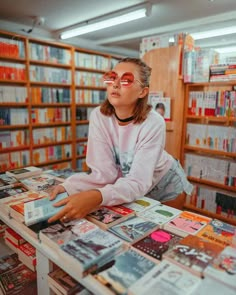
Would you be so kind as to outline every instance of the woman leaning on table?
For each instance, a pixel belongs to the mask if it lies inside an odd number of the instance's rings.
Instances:
[[[178,161],[164,150],[165,142],[165,123],[163,117],[148,105],[149,81],[151,70],[142,60],[134,58],[124,58],[115,66],[113,70],[104,74],[104,82],[107,87],[107,98],[101,106],[94,109],[90,117],[88,147],[86,161],[91,170],[91,174],[75,174],[68,178],[63,184],[56,187],[51,195],[51,199],[55,198],[58,193],[67,191],[69,197],[57,203],[56,206],[66,205],[55,215],[49,219],[49,223],[59,219],[65,221],[83,217],[100,205],[116,205],[133,201],[138,198],[145,195],[163,202],[175,199],[180,193],[185,192],[190,195],[193,187],[187,180],[183,170]]]

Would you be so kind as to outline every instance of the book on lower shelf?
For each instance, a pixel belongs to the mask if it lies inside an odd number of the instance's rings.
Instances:
[[[188,236],[184,238],[171,249],[163,254],[163,258],[170,261],[175,264],[183,268],[197,276],[203,277],[203,273],[206,268],[212,261],[216,257],[223,251],[223,247],[217,245],[201,238],[192,235],[188,235]]]
[[[174,264],[168,261],[164,260],[158,264],[152,270],[146,274],[131,287],[128,292],[129,295],[137,295],[152,294],[189,295],[201,284],[202,280],[198,277],[194,275]]]
[[[92,280],[95,285],[100,292],[100,293],[105,294],[113,295],[118,294],[127,294],[128,288],[130,287],[143,276],[151,270],[156,264],[147,258],[137,252],[133,249],[129,249],[117,255],[106,265],[102,269],[98,269],[98,271],[93,276],[95,280]]]
[[[30,269],[33,271],[36,271],[36,250],[30,243],[26,242],[18,247],[18,257],[20,261],[24,264]]]
[[[212,278],[217,281],[218,281],[222,284],[224,284],[235,291],[236,289],[236,249],[232,247],[228,246],[212,261],[212,263],[205,269],[204,274],[205,275],[203,276]]]
[[[132,245],[133,249],[134,248],[145,256],[149,257],[149,259],[153,259],[153,261],[162,260],[162,257],[165,252],[174,247],[174,245],[178,243],[178,242],[183,238],[173,233],[167,231],[163,229],[156,229],[151,233],[147,236]]]
[[[156,229],[160,226],[157,223],[150,221],[138,216],[133,216],[121,222],[109,228],[110,229],[107,230],[116,235],[120,238],[129,243],[134,243],[141,239],[145,236],[147,235],[155,229]]]
[[[194,235],[196,234],[208,224],[212,219],[202,215],[187,211],[182,211],[179,216],[176,217],[164,224],[164,229],[168,230],[181,236],[184,237],[190,234]]]
[[[105,206],[101,207],[87,215],[86,218],[90,221],[96,224],[100,227],[104,229],[107,229],[112,226],[124,220],[125,220],[131,216],[134,216],[135,212],[132,209],[126,208],[121,205],[119,206],[115,206],[109,207]]]
[[[2,256],[0,256],[0,276],[3,273],[15,268],[21,264],[20,259],[19,261],[17,253],[12,253],[14,254],[9,254]]]
[[[31,166],[28,167],[17,169],[6,171],[6,173],[8,176],[16,178],[18,180],[29,177],[41,174],[42,173],[42,169],[37,167]]]
[[[54,215],[62,209],[62,206],[58,207],[56,207],[52,206],[59,201],[66,198],[69,195],[65,192],[63,193],[58,194],[54,200],[50,201],[48,197],[41,198],[37,200],[28,202],[24,204],[24,223],[28,226],[48,219]]]

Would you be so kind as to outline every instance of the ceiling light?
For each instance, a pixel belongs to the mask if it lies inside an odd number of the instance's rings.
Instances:
[[[236,52],[236,46],[233,46],[229,47],[225,47],[214,49],[218,52],[221,53],[225,53]]]
[[[190,33],[192,37],[196,40],[208,38],[220,36],[232,34],[236,33],[236,26],[232,26],[232,27],[221,28],[207,31],[203,32]]]
[[[62,33],[61,32],[60,38],[63,39],[71,38],[80,35],[106,28],[114,26],[120,24],[128,22],[134,20],[142,18],[148,15],[147,11],[147,7],[143,8],[140,8],[130,12],[117,16],[104,20],[94,23],[68,30]]]

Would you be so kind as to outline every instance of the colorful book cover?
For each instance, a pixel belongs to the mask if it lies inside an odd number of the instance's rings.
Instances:
[[[116,206],[110,207],[104,206],[88,214],[86,218],[101,227],[105,229],[109,227],[114,225],[122,220],[127,218],[132,215],[134,215],[134,211],[128,208],[126,208],[122,206]]]
[[[24,208],[24,221],[27,226],[48,219],[62,209],[62,206],[58,207],[54,207],[53,204],[54,204],[68,196],[69,195],[65,192],[66,193],[61,193],[57,195],[56,199],[50,201],[48,197],[25,203]]]
[[[27,192],[28,190],[27,188],[20,184],[16,184],[9,187],[2,189],[0,187],[0,199],[1,199],[11,196],[17,195],[21,193]]]
[[[11,177],[13,177],[17,179],[21,179],[29,177],[36,175],[38,175],[42,173],[42,169],[37,167],[31,166],[29,166],[29,167],[17,169],[6,171],[6,174]]]
[[[205,226],[197,235],[198,236],[224,247],[231,245],[234,234],[235,230],[236,232],[236,227],[219,220],[215,219],[213,219],[210,223]]]
[[[130,243],[133,243],[137,241],[146,235],[147,235],[152,231],[158,227],[158,224],[155,223],[148,220],[146,220],[141,217],[135,216],[133,216],[122,222],[109,228],[108,230],[119,237],[126,241]]]
[[[210,265],[205,269],[204,274],[205,277],[210,277],[224,284],[235,291],[236,289],[236,249],[229,246],[227,246],[220,254],[219,256],[214,259]]]
[[[152,207],[148,210],[138,213],[137,215],[142,217],[148,220],[150,220],[160,225],[161,226],[165,223],[169,221],[180,214],[182,211],[172,207],[161,204],[159,204],[157,205]]]
[[[0,257],[0,275],[10,270],[15,268],[16,267],[21,264],[20,259],[19,261],[18,256],[15,252],[14,254],[10,254],[6,255]]]
[[[3,188],[7,187],[17,182],[17,180],[13,177],[9,176],[5,173],[1,173],[3,174],[0,174],[0,191]]]
[[[123,204],[124,207],[129,208],[136,212],[137,213],[141,212],[145,210],[148,210],[153,206],[160,204],[160,202],[154,199],[146,197],[142,197],[130,203],[127,203]]]
[[[173,263],[175,263],[181,267],[182,267],[189,271],[198,276],[203,276],[203,272],[207,266],[211,263],[213,259],[219,255],[224,248],[215,244],[193,235],[189,235],[184,238],[171,249],[163,254],[163,258],[169,260]]]
[[[196,234],[208,224],[211,220],[211,218],[191,212],[187,211],[183,211],[180,215],[171,220],[165,224],[164,225],[164,229],[168,230],[177,234],[183,237],[184,237],[190,234],[194,235]]]
[[[115,294],[127,294],[127,289],[131,286],[144,275],[154,268],[156,264],[132,249],[130,249],[117,255],[106,265],[104,266],[102,271],[98,271],[94,276],[96,280],[97,280],[102,284],[108,287]]]
[[[198,277],[194,275],[172,263],[164,260],[154,267],[151,271],[147,273],[141,278],[135,284],[129,288],[128,294],[131,295],[156,294],[164,294],[168,295],[172,294],[177,295],[189,295],[201,284],[202,280]]]
[[[132,245],[132,247],[146,254],[155,259],[162,260],[162,257],[163,253],[164,253],[170,249],[182,239],[182,237],[176,235],[163,229],[159,229],[155,230],[150,234]]]
[[[98,228],[96,230],[90,231],[82,236],[74,240],[72,240],[64,244],[60,248],[64,251],[60,252],[62,258],[66,263],[70,263],[71,267],[74,267],[80,278],[95,270],[108,262],[112,259],[115,254],[123,248],[123,244],[121,240],[107,231],[104,231]]]

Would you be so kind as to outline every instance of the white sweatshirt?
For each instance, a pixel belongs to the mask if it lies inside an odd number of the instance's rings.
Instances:
[[[131,123],[121,127],[113,115],[111,117],[105,116],[100,112],[100,107],[96,107],[92,112],[90,117],[88,147],[86,160],[88,165],[92,170],[91,174],[75,174],[68,178],[63,184],[69,195],[92,189],[97,189],[101,192],[103,200],[102,205],[117,205],[123,203],[131,202],[140,197],[145,195],[155,186],[171,167],[174,160],[164,149],[165,143],[165,121],[157,112],[151,110],[146,120],[140,124],[135,124]]]

